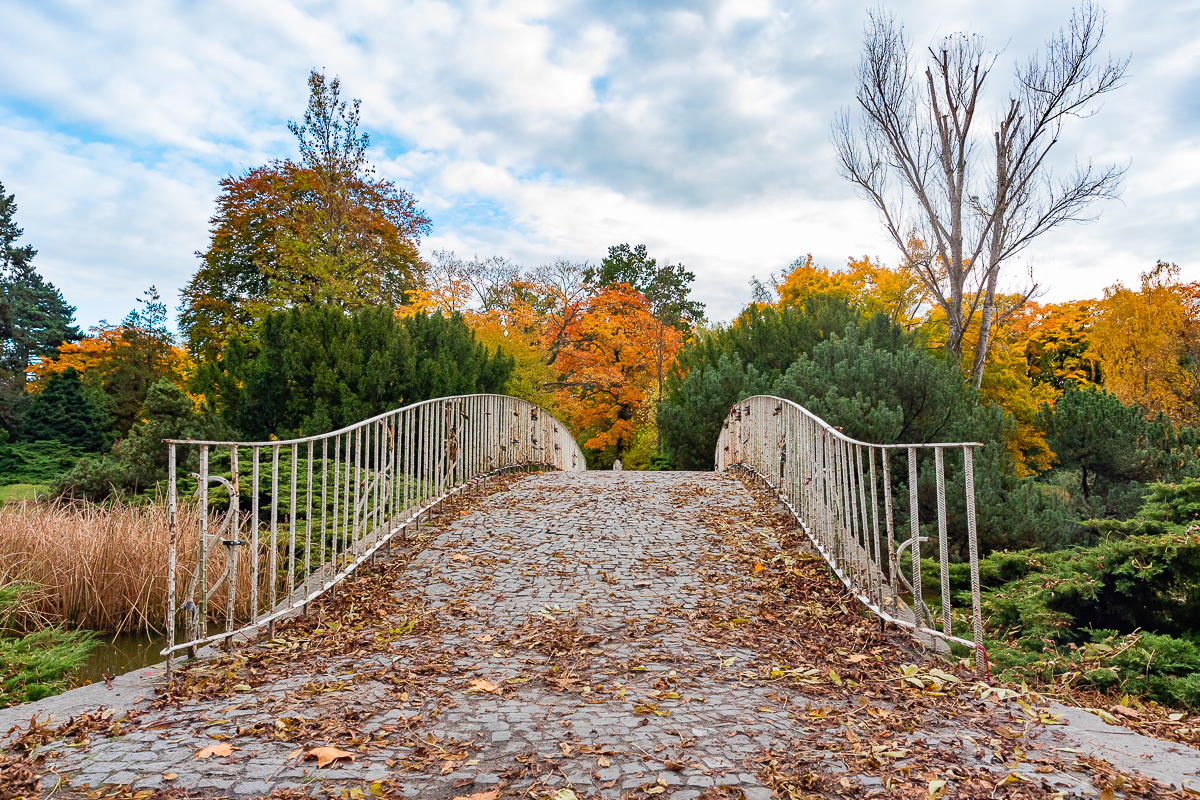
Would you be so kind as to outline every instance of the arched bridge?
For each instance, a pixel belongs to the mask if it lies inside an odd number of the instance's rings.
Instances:
[[[990,683],[982,658],[970,443],[887,446],[855,441],[784,399],[752,396],[733,407],[716,444],[714,472],[590,472],[568,430],[544,410],[507,396],[466,396],[419,403],[327,435],[287,442],[170,442],[173,541],[169,567],[172,673],[149,669],[41,706],[60,715],[9,733],[28,760],[0,762],[0,775],[38,775],[62,797],[393,797],[561,800],[604,798],[1032,797],[1137,786],[1166,797],[1167,787],[1117,773],[1137,769],[1178,785],[1200,769],[1200,756],[1182,746],[1151,740],[1018,688]],[[967,564],[968,583],[950,586],[948,560]],[[921,558],[931,556],[940,583],[922,584]]]

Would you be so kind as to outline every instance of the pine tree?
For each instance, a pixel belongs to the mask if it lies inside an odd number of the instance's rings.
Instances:
[[[37,252],[31,245],[18,246],[16,242],[24,232],[15,223],[16,204],[14,195],[6,195],[0,183],[0,421],[13,435],[18,431],[26,403],[23,394],[28,367],[37,356],[52,355],[63,342],[76,341],[80,338],[79,328],[73,325],[74,307],[66,304],[59,290],[39,275],[31,263]]]
[[[55,440],[77,447],[85,451],[101,450],[105,445],[106,416],[90,398],[78,374],[74,369],[69,368],[63,372],[51,376],[42,392],[32,400],[22,427],[22,436],[29,441]]]

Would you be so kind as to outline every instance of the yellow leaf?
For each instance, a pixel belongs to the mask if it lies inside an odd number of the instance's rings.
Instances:
[[[945,780],[931,780],[928,784],[928,791],[930,799],[940,797],[944,794],[947,783]]]
[[[755,564],[754,569],[755,572],[760,572],[764,570],[765,569],[764,565],[760,562]]]
[[[570,788],[564,788],[555,793],[552,797],[552,800],[578,800],[577,796]]]
[[[339,760],[345,759],[353,762],[355,759],[355,754],[332,747],[320,747],[311,749],[304,755],[302,761],[311,758],[316,758],[318,768],[323,768],[332,763]]]
[[[199,759],[207,759],[215,755],[223,757],[231,755],[234,748],[229,743],[222,743],[204,748],[197,752],[195,757]]]
[[[832,682],[839,686],[843,685],[842,684],[842,680],[838,672],[834,669],[829,669],[829,677]]]

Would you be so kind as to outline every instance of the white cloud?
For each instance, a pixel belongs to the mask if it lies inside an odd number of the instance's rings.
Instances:
[[[835,110],[852,102],[863,9],[825,0],[796,3],[738,0],[686,3],[492,2],[216,3],[175,6],[120,2],[88,7],[38,0],[0,2],[0,150],[0,182],[17,197],[27,241],[41,250],[36,262],[78,308],[83,323],[121,317],[150,281],[171,294],[192,274],[221,176],[295,153],[285,122],[302,116],[309,68],[341,77],[344,94],[360,98],[380,170],[415,192],[436,224],[427,246],[506,254],[530,265],[560,256],[597,261],[611,244],[645,242],[658,257],[685,263],[698,274],[697,293],[717,318],[733,315],[747,298],[750,274],[767,275],[808,250],[829,266],[864,253],[894,258],[872,210],[836,176],[827,134]],[[1200,279],[1200,243],[1194,235],[1200,167],[1197,94],[1200,83],[1200,21],[1187,3],[1156,10],[1123,0],[1110,6],[1110,47],[1134,54],[1131,79],[1095,118],[1076,124],[1060,147],[1063,166],[1078,152],[1131,166],[1122,203],[1106,203],[1100,223],[1063,229],[1037,243],[1028,254],[1050,299],[1095,295],[1117,278],[1132,281],[1158,257],[1178,261],[1188,279]],[[919,44],[966,26],[1005,49],[991,90],[1003,93],[1014,61],[1037,47],[1070,13],[1066,7],[1026,0],[1002,4],[913,0],[892,6]]]

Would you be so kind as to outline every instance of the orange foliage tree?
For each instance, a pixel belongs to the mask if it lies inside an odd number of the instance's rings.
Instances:
[[[166,307],[151,286],[144,310],[131,312],[120,325],[103,324],[91,328],[88,336],[78,342],[63,344],[55,358],[41,357],[29,370],[34,376],[30,386],[32,391],[41,391],[50,376],[74,368],[85,382],[103,391],[114,419],[114,426],[121,435],[126,434],[136,420],[149,387],[163,377],[182,387],[191,373],[193,364],[186,351],[175,343],[174,337],[166,327]]]
[[[658,363],[672,361],[682,342],[678,331],[656,320],[645,297],[624,284],[601,290],[589,299],[582,313],[563,330],[554,362],[556,395],[573,428],[586,438],[584,447],[618,459],[631,442],[638,423],[638,414],[647,401],[657,396]]]

